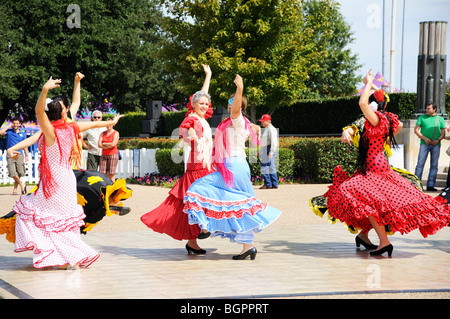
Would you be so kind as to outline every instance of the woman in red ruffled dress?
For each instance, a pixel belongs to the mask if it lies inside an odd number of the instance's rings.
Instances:
[[[381,255],[386,252],[391,256],[393,248],[386,234],[387,225],[392,233],[399,232],[404,235],[417,228],[424,237],[434,234],[440,229],[448,225],[450,221],[450,206],[442,203],[430,196],[420,191],[391,169],[383,153],[383,146],[387,138],[395,145],[393,134],[402,125],[397,116],[384,110],[386,105],[387,98],[383,90],[377,90],[370,96],[370,90],[374,77],[369,71],[363,81],[366,85],[359,102],[360,107],[366,118],[365,129],[360,141],[359,156],[360,169],[351,177],[339,166],[335,167],[333,183],[326,194],[327,200],[327,208],[331,216],[366,233],[374,227],[380,241],[378,247],[369,255]],[[374,99],[378,104],[378,111],[373,111],[369,105]]]
[[[141,221],[150,228],[157,232],[166,234],[177,240],[187,240],[186,249],[189,254],[205,254],[206,252],[197,245],[197,238],[201,231],[198,225],[190,225],[188,221],[188,216],[183,211],[183,200],[187,190],[194,181],[214,171],[211,166],[212,146],[212,131],[206,119],[210,118],[213,112],[208,91],[212,73],[209,66],[203,65],[205,73],[205,80],[202,89],[191,96],[186,117],[180,126],[180,133],[184,142],[191,146],[191,150],[189,154],[185,173],[170,191],[169,195],[163,203],[153,210],[145,214],[141,217]]]
[[[63,104],[57,100],[46,99],[48,91],[59,86],[60,81],[50,78],[43,87],[42,91],[36,105],[36,116],[42,132],[38,141],[38,145],[41,156],[39,167],[40,175],[40,181],[37,189],[34,193],[22,196],[14,205],[13,210],[16,214],[15,231],[15,252],[33,250],[33,267],[38,268],[57,266],[65,267],[74,266],[87,267],[99,257],[98,253],[80,239],[80,227],[84,225],[85,214],[82,207],[77,202],[76,178],[70,165],[70,156],[76,134],[93,127],[105,127],[107,122],[71,123],[66,122],[67,110]],[[112,123],[116,124],[121,116],[117,116]]]

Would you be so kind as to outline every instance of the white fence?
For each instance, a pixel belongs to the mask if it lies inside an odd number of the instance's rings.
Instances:
[[[119,161],[116,173],[116,178],[128,178],[131,176],[143,176],[148,173],[157,173],[158,170],[155,158],[156,149],[138,149],[132,150],[129,149],[125,150],[121,150],[122,159]],[[26,175],[20,179],[23,181],[31,184],[39,182],[39,173],[38,168],[40,159],[40,155],[37,151],[33,157],[30,153],[30,159],[25,163]],[[8,175],[6,152],[0,151],[0,184],[12,184],[14,181]],[[87,151],[83,149],[82,160],[82,169],[86,168]]]

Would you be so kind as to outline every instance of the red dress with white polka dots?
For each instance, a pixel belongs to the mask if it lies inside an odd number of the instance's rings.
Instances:
[[[398,174],[391,170],[383,152],[384,143],[389,130],[389,121],[385,116],[389,116],[394,132],[399,124],[397,115],[388,112],[384,113],[376,112],[379,118],[379,124],[375,127],[366,119],[365,128],[369,143],[367,158],[365,165],[366,175],[359,170],[349,178],[349,174],[342,170],[341,166],[335,167],[333,183],[326,194],[327,199],[327,208],[331,216],[336,218],[350,226],[360,229],[366,234],[372,227],[368,219],[369,216],[373,216],[379,225],[388,225],[393,233],[398,231],[402,234],[408,233],[413,230],[418,228],[424,237],[433,234],[450,223],[450,206],[439,202],[434,198],[420,191]]]
[[[19,252],[33,250],[33,266],[37,268],[70,264],[72,266],[78,264],[82,267],[87,267],[98,258],[99,254],[80,239],[80,228],[84,223],[84,210],[77,202],[76,178],[70,166],[69,160],[74,138],[74,132],[71,127],[55,129],[57,140],[50,146],[45,146],[44,135],[38,140],[38,147],[42,155],[44,146],[54,183],[51,195],[47,198],[44,194],[44,186],[41,182],[36,192],[28,195],[21,196],[12,209],[17,213],[15,229],[16,234],[15,251]]]

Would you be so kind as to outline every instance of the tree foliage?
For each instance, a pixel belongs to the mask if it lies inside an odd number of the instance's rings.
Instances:
[[[107,1],[83,0],[75,1],[80,9],[80,27],[70,27],[71,14],[75,12],[67,9],[70,2],[59,0],[22,1],[5,0],[0,3],[0,69],[0,98],[3,109],[9,109],[18,103],[32,112],[42,86],[49,76],[62,79],[61,88],[53,92],[72,97],[73,81],[76,72],[81,71],[86,77],[81,81],[82,93],[82,105],[107,93],[114,104],[121,112],[141,107],[150,99],[172,99],[175,91],[172,86],[164,81],[162,60],[156,56],[162,35],[159,26],[161,12],[154,2],[143,0],[115,0]]]
[[[333,37],[335,30],[340,28],[332,20],[336,15],[336,4],[332,1],[319,1],[321,7],[325,8],[324,13],[306,5],[307,1],[289,0],[232,0],[228,1],[214,0],[166,0],[165,4],[169,14],[163,25],[171,40],[164,46],[164,55],[169,58],[169,71],[178,74],[178,89],[186,94],[191,94],[201,86],[201,63],[209,64],[214,72],[210,91],[215,98],[224,100],[234,91],[233,78],[237,72],[244,78],[245,90],[251,104],[263,104],[270,105],[274,108],[284,105],[288,105],[303,98],[319,94],[335,94],[323,89],[326,85],[319,82],[321,72],[330,67],[335,67],[334,61],[343,57],[335,55],[338,39]],[[340,32],[339,37],[347,35]],[[335,54],[329,59],[331,53]],[[330,18],[329,13],[334,13]]]

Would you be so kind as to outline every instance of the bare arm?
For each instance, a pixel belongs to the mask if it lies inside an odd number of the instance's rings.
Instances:
[[[236,119],[241,113],[242,100],[243,88],[243,82],[242,78],[238,75],[236,75],[234,82],[236,85],[236,91],[233,102],[231,106],[230,114],[232,119]]]
[[[28,152],[27,149],[30,146],[36,143],[43,132],[40,129],[38,132],[24,140],[14,145],[7,150],[8,156],[13,159],[14,159],[18,158],[20,154],[18,151],[24,149]]]
[[[116,125],[119,119],[125,115],[119,115],[114,117],[113,121],[99,121],[83,122],[79,122],[77,123],[79,127],[81,132],[83,132],[89,129],[94,128],[99,128],[106,127],[112,125],[112,126]]]
[[[72,99],[72,103],[69,109],[69,110],[71,114],[71,118],[74,119],[77,113],[81,103],[80,88],[80,82],[84,77],[83,73],[77,72],[75,76],[74,83],[74,87]]]
[[[103,142],[103,132],[100,139],[99,137],[99,141],[98,144],[99,148],[104,149],[108,149],[112,148],[116,146],[119,140],[120,136],[119,132],[115,131],[114,135],[113,140],[112,142]]]
[[[403,122],[399,121],[399,124],[396,130],[393,132],[394,136],[396,135],[402,130],[403,126]]]
[[[46,100],[48,91],[52,89],[60,86],[61,80],[59,79],[55,80],[51,77],[44,85],[36,105],[35,109],[37,120],[44,135],[46,144],[48,146],[52,145],[55,140],[55,133],[54,128],[47,115],[45,112]]]
[[[5,135],[7,130],[12,127],[12,124],[7,125],[5,128],[4,128],[0,130],[0,135]]]
[[[203,64],[203,68],[205,72],[205,79],[201,90],[207,92],[209,91],[210,82],[212,74],[212,72],[209,66]]]
[[[377,126],[379,122],[379,119],[375,112],[370,108],[369,103],[369,99],[374,78],[373,74],[371,72],[371,68],[366,74],[365,78],[364,79],[364,83],[366,83],[366,85],[360,97],[359,104],[360,107],[363,113],[366,118],[373,126]]]
[[[419,137],[419,139],[423,139],[424,140],[426,144],[430,144],[431,141],[428,138],[421,134],[420,129],[421,127],[417,125],[416,125],[414,129],[414,131],[415,135]]]

